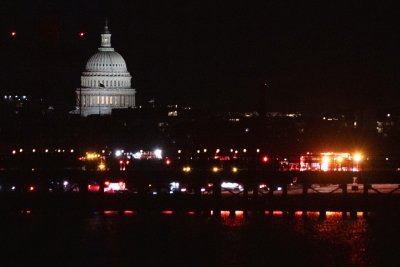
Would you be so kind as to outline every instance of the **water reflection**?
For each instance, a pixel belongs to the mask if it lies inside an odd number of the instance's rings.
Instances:
[[[341,212],[326,212],[326,219],[321,220],[318,212],[307,212],[307,217],[300,211],[293,212],[293,216],[288,216],[284,211],[273,212],[268,216],[250,213],[246,215],[243,211],[221,211],[220,218],[208,216],[198,216],[192,211],[177,214],[167,210],[163,212],[141,215],[132,210],[120,212],[111,210],[105,212],[71,216],[61,215],[44,215],[36,212],[20,214],[13,216],[2,216],[2,251],[17,261],[14,265],[21,265],[17,260],[23,260],[21,253],[33,256],[33,265],[48,260],[53,264],[105,266],[136,265],[159,265],[238,266],[276,265],[285,266],[375,266],[386,265],[395,260],[400,251],[397,241],[400,237],[399,217],[388,218],[375,216],[365,219],[360,212],[355,220],[352,216],[343,217]]]

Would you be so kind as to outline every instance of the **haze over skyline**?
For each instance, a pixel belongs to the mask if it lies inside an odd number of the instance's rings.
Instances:
[[[254,110],[258,108],[260,89],[267,80],[267,110],[297,110],[304,111],[348,108],[361,109],[376,109],[397,106],[397,93],[400,84],[399,67],[399,19],[394,3],[367,2],[325,3],[299,3],[295,1],[267,1],[261,5],[223,3],[218,1],[193,4],[183,1],[176,1],[161,3],[144,3],[119,1],[91,3],[74,0],[70,1],[41,1],[33,3],[5,1],[0,11],[1,51],[3,61],[1,67],[1,92],[20,91],[30,94],[48,96],[56,106],[72,107],[75,101],[74,92],[80,83],[80,75],[88,59],[97,49],[105,17],[109,17],[113,46],[125,58],[137,92],[137,103],[142,104],[153,98],[161,104],[181,104],[204,108]],[[15,37],[9,35],[13,30],[17,33]],[[79,37],[80,31],[85,33],[83,38]]]

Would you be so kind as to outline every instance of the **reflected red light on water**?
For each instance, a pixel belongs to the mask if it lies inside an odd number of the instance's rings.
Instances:
[[[135,214],[135,211],[131,210],[125,210],[124,213],[126,215],[130,215]]]
[[[26,210],[26,214],[31,214],[31,211],[30,210]]]
[[[196,214],[195,213],[194,211],[190,211],[188,212],[187,213],[187,214],[192,215]]]
[[[118,211],[112,210],[108,210],[104,211],[104,214],[107,215],[113,215],[118,214]]]
[[[88,187],[88,191],[91,192],[98,192],[100,189],[100,185],[90,185],[89,183]]]
[[[221,211],[221,216],[225,217],[229,216],[230,212],[226,210],[222,210],[224,211]]]
[[[239,217],[243,217],[244,213],[244,212],[240,210],[236,210],[235,213],[236,216]]]
[[[165,215],[169,215],[173,214],[173,211],[171,210],[165,210],[161,212],[161,213]]]
[[[282,216],[283,215],[283,211],[273,211],[273,215],[278,216]]]

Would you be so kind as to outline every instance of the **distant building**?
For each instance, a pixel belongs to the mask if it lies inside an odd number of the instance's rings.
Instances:
[[[111,47],[111,35],[106,21],[103,34],[101,34],[101,46],[97,49],[100,50],[88,60],[84,71],[81,77],[81,87],[76,90],[76,109],[71,113],[80,114],[86,116],[94,114],[101,115],[111,115],[112,109],[135,108],[135,89],[131,89],[131,76],[127,69],[126,63],[122,56]]]
[[[397,135],[400,130],[400,114],[399,109],[394,109],[389,112],[388,111],[384,112],[380,112],[380,114],[378,114],[378,119],[376,123],[376,132],[382,136],[387,137],[391,135]]]

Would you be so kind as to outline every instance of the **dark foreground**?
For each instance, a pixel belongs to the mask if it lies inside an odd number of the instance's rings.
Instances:
[[[187,214],[182,215],[160,214],[141,216],[134,214],[118,215],[117,213],[93,214],[85,216],[50,215],[38,214],[1,215],[1,227],[0,242],[1,266],[166,266],[264,266],[268,265],[283,266],[384,266],[395,264],[400,251],[399,241],[400,237],[400,216],[389,216],[374,215],[364,220],[360,215],[356,218],[342,218],[341,213],[327,213],[326,220],[320,220],[317,213],[310,213],[307,219],[298,214],[293,218],[285,218],[279,213],[269,216],[252,216],[245,218],[240,214],[233,219],[223,212],[221,219]]]

